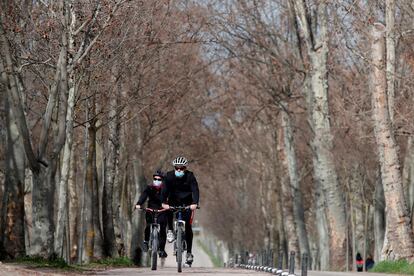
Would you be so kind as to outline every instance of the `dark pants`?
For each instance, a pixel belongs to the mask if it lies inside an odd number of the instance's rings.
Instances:
[[[157,221],[160,226],[159,239],[160,245],[159,243],[159,248],[160,252],[165,250],[166,238],[166,228],[168,221],[168,217],[170,212],[163,212],[159,214],[158,215]],[[145,235],[144,239],[145,241],[149,241],[150,235],[150,226],[152,222],[153,224],[153,215],[149,213],[146,213],[146,222]]]
[[[193,236],[192,226],[190,223],[192,212],[191,210],[187,210],[182,213],[182,218],[185,222],[185,238],[187,246],[187,252],[190,253],[192,252],[192,248]],[[178,218],[178,214],[177,212],[177,216]]]

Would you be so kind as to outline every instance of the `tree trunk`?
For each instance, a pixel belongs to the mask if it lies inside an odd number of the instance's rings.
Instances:
[[[299,244],[297,234],[296,225],[294,220],[293,205],[292,191],[291,184],[289,180],[288,166],[288,161],[285,153],[286,151],[284,141],[284,132],[280,131],[278,134],[278,141],[277,145],[278,149],[278,159],[280,162],[281,170],[282,174],[281,179],[281,187],[282,195],[281,199],[282,201],[283,223],[285,227],[285,231],[288,244],[288,252],[294,251],[298,253],[294,256],[297,258],[299,257]]]
[[[326,203],[324,199],[324,195],[322,191],[321,185],[317,181],[316,198],[316,227],[318,235],[318,245],[319,255],[318,253],[319,261],[319,269],[324,271],[325,270],[329,270],[330,258],[329,236],[328,223],[326,215]]]
[[[374,257],[375,262],[379,262],[381,259],[381,251],[384,243],[385,229],[385,203],[384,192],[380,170],[379,168],[376,182],[374,200],[374,238],[375,242]]]
[[[70,162],[70,171],[68,181],[68,213],[69,225],[68,230],[69,228],[70,254],[69,252],[70,258],[70,264],[76,260],[77,252],[77,245],[78,235],[77,226],[80,222],[78,214],[80,206],[79,202],[80,196],[78,196],[84,192],[77,189],[77,183],[76,178],[77,168],[76,170],[77,164],[76,149],[77,147],[75,143],[72,147],[72,150]]]
[[[88,151],[85,180],[85,187],[86,192],[85,203],[85,221],[86,225],[85,248],[85,252],[84,261],[88,263],[93,259],[95,235],[96,235],[94,227],[94,220],[97,218],[94,218],[94,208],[98,208],[98,206],[94,205],[93,199],[94,187],[94,179],[93,160],[95,156],[95,138],[94,121],[88,128]]]
[[[106,151],[104,176],[103,199],[102,205],[103,217],[104,250],[104,255],[111,257],[115,257],[118,255],[115,236],[114,225],[113,200],[114,186],[116,167],[118,162],[119,142],[119,113],[117,109],[119,104],[119,93],[122,91],[116,91],[111,97],[109,111],[109,122],[108,126],[109,130],[109,138],[107,142]]]
[[[322,190],[326,204],[326,213],[329,230],[330,252],[330,263],[331,269],[343,269],[345,264],[345,256],[346,248],[345,244],[346,238],[344,229],[346,229],[345,204],[342,189],[338,180],[333,156],[332,152],[333,140],[330,127],[330,116],[328,102],[328,75],[327,60],[329,51],[328,42],[328,21],[327,2],[323,1],[318,3],[317,12],[318,32],[315,34],[310,26],[308,20],[307,10],[305,1],[296,1],[294,6],[296,14],[302,30],[310,64],[310,86],[312,95],[310,98],[310,122],[314,135],[312,142],[314,153],[314,175]]]
[[[297,254],[300,259],[303,253],[307,253],[309,256],[310,250],[308,236],[305,223],[303,202],[302,198],[302,194],[299,181],[297,163],[295,151],[294,146],[294,137],[293,137],[291,120],[289,114],[286,112],[282,111],[282,115],[284,135],[284,147],[285,155],[287,159],[287,166],[289,174],[290,183],[293,203],[293,212],[299,244],[300,252],[300,257],[298,252]],[[311,267],[311,259],[309,259],[309,267]]]
[[[86,254],[86,234],[87,228],[86,221],[88,217],[89,211],[90,213],[89,206],[91,205],[90,200],[90,194],[87,194],[88,187],[87,186],[86,179],[88,159],[89,149],[89,126],[86,126],[84,133],[84,137],[83,158],[84,156],[83,164],[84,172],[81,189],[81,196],[82,196],[81,200],[80,221],[78,233],[79,233],[78,248],[78,263],[82,264],[83,263],[88,260]],[[86,101],[85,108],[85,112],[86,116],[85,121],[88,121],[89,119],[88,101]]]
[[[406,259],[410,261],[414,261],[414,238],[403,192],[402,180],[399,161],[397,151],[398,151],[391,122],[388,106],[386,88],[386,78],[384,68],[384,37],[385,27],[380,23],[375,23],[372,29],[372,61],[373,65],[371,82],[373,113],[373,118],[375,125],[375,132],[381,169],[382,180],[386,205],[386,229],[384,245],[382,251],[382,259],[389,260],[393,260]]]
[[[85,202],[86,211],[85,220],[87,225],[85,245],[86,255],[86,261],[88,262],[98,257],[102,256],[101,245],[102,247],[102,235],[99,220],[99,208],[98,187],[97,183],[96,160],[96,131],[95,120],[93,120],[88,128],[88,154],[86,170],[86,191],[87,195]]]
[[[406,155],[404,159],[403,176],[403,187],[409,213],[411,218],[412,226],[414,226],[413,222],[414,220],[414,146],[413,139],[410,135],[407,140]],[[414,232],[414,227],[413,230]]]
[[[395,87],[395,26],[395,0],[386,0],[386,35],[386,72],[387,88],[388,110],[390,119],[392,125],[394,121],[394,109]]]
[[[64,227],[66,223],[67,219],[67,210],[68,182],[70,171],[71,157],[73,138],[73,114],[74,110],[75,98],[75,88],[73,84],[69,90],[68,105],[66,119],[67,126],[66,127],[66,139],[63,152],[63,156],[60,181],[58,189],[59,189],[58,200],[58,213],[56,226],[55,239],[55,247],[54,245],[55,253],[59,256],[63,256],[63,249]],[[70,231],[67,228],[66,231]]]
[[[30,255],[39,256],[46,258],[50,257],[53,251],[54,246],[54,218],[53,220],[54,212],[54,192],[56,168],[55,162],[51,162],[48,168],[41,168],[40,173],[33,173],[32,207],[32,224],[33,226],[32,243]]]
[[[132,164],[133,168],[134,182],[133,193],[134,197],[133,204],[135,204],[138,200],[140,192],[142,192],[145,186],[146,182],[143,170],[142,157],[142,151],[143,147],[142,140],[142,132],[139,117],[134,120],[134,129],[133,127],[134,134],[133,136],[135,141],[136,149],[133,153],[133,160]],[[135,264],[140,264],[141,262],[142,252],[140,242],[138,242],[142,240],[144,228],[144,216],[140,213],[132,213],[131,229],[132,233],[130,249],[128,253],[134,261]]]
[[[24,219],[25,215],[24,208],[24,193],[25,171],[25,153],[21,136],[15,120],[16,120],[13,110],[9,105],[10,101],[10,97],[7,90],[5,94],[6,128],[7,137],[6,142],[7,151],[6,153],[5,188],[2,202],[0,226],[0,259],[11,258],[15,258],[25,256],[25,224]],[[3,72],[1,72],[3,77]]]

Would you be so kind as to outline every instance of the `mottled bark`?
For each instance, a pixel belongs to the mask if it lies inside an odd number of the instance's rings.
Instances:
[[[143,154],[142,131],[140,123],[139,118],[135,118],[134,123],[133,130],[136,149],[133,153],[133,159],[132,166],[134,178],[133,187],[133,200],[132,204],[135,204],[138,200],[140,192],[143,190],[146,184],[146,181],[143,170],[142,155]],[[135,212],[132,214],[131,227],[132,236],[131,239],[131,243],[129,247],[130,249],[128,253],[134,261],[135,264],[140,264],[141,262],[142,251],[141,250],[140,240],[142,240],[144,228],[144,215],[140,212]]]
[[[365,219],[364,215],[365,211],[365,207],[364,192],[362,187],[364,187],[363,178],[359,166],[355,165],[350,171],[350,192],[351,214],[351,218],[353,226],[353,259],[355,261],[356,253],[360,253],[362,257],[364,250],[364,238],[365,240],[364,231],[364,223]],[[356,270],[356,267],[353,268]]]
[[[119,131],[120,127],[119,122],[119,113],[118,109],[120,92],[117,88],[112,96],[109,105],[109,121],[108,125],[109,131],[109,136],[106,144],[105,157],[104,181],[102,205],[104,244],[104,254],[110,257],[114,257],[118,255],[116,244],[114,225],[113,200],[114,186],[116,167],[118,163],[119,143]]]
[[[317,182],[316,187],[316,226],[318,237],[318,260],[314,260],[315,263],[318,262],[318,264],[315,264],[318,269],[323,270],[329,270],[330,266],[330,260],[331,254],[330,256],[329,233],[329,227],[326,214],[326,203],[322,189],[321,185]]]
[[[299,252],[299,245],[296,227],[293,210],[293,201],[291,184],[290,182],[288,168],[288,162],[284,147],[285,147],[284,140],[284,132],[280,130],[279,134],[277,148],[278,146],[278,159],[280,163],[281,168],[282,176],[280,180],[281,182],[282,199],[283,222],[285,229],[286,236],[288,245],[287,251],[290,252],[292,251]],[[300,254],[295,254],[296,262],[297,262]]]
[[[302,196],[302,192],[299,181],[298,170],[295,150],[294,145],[294,139],[292,129],[292,125],[290,115],[286,112],[282,111],[282,120],[284,140],[284,149],[286,158],[292,196],[293,204],[293,211],[300,251],[300,255],[298,254],[299,259],[306,252],[309,256],[310,250],[308,236],[306,228]],[[313,263],[309,260],[309,267]]]
[[[76,144],[72,145],[72,150],[70,162],[70,169],[68,181],[68,203],[69,237],[69,254],[71,263],[75,260],[77,253],[77,243],[79,236],[79,234],[77,230],[80,219],[79,213],[80,206],[79,202],[82,191],[77,190],[77,184],[76,177],[77,169]]]
[[[396,52],[395,41],[395,8],[396,10],[395,0],[386,0],[386,10],[385,14],[386,28],[386,68],[387,90],[388,110],[391,122],[392,124],[394,121],[394,109],[395,87],[395,56]]]
[[[55,244],[54,248],[55,252],[58,256],[63,256],[63,247],[64,227],[66,223],[67,219],[67,208],[68,182],[70,170],[70,164],[72,148],[73,138],[73,117],[75,97],[75,88],[73,85],[69,90],[68,106],[66,120],[67,125],[66,130],[66,140],[63,152],[63,157],[61,171],[61,175],[60,182],[58,187],[59,191],[58,200],[58,211],[56,227],[55,238]],[[68,229],[64,230],[68,232]]]
[[[398,148],[395,139],[389,112],[386,89],[386,79],[384,59],[385,49],[384,37],[385,27],[380,23],[374,23],[372,30],[372,65],[371,83],[373,114],[373,118],[375,126],[375,133],[380,163],[382,180],[386,205],[386,229],[384,245],[382,251],[382,259],[391,260],[406,259],[410,261],[414,261],[414,237],[412,232],[410,219],[403,192],[402,180],[398,154]]]
[[[410,135],[407,140],[406,155],[404,159],[403,176],[403,180],[402,178],[403,183],[404,193],[407,204],[408,209],[411,219],[412,225],[413,227],[414,215],[414,146],[413,139]],[[414,232],[414,226],[413,229]]]
[[[2,55],[2,70],[1,77],[3,82],[7,84],[10,98],[9,105],[10,103],[10,108],[14,109],[14,115],[16,119],[16,123],[20,133],[29,165],[33,171],[38,172],[40,169],[40,164],[39,164],[32,148],[30,134],[28,129],[25,115],[21,97],[21,91],[19,89],[17,82],[18,77],[14,69],[13,57],[12,54],[10,44],[3,26],[4,14],[2,9],[0,9],[0,48]]]
[[[318,3],[316,13],[317,15],[318,31],[314,33],[307,18],[306,6],[304,1],[295,1],[295,10],[303,35],[310,64],[310,87],[312,95],[310,102],[310,122],[314,135],[312,141],[312,145],[314,153],[313,161],[314,165],[314,175],[322,190],[326,204],[326,212],[329,229],[330,255],[330,269],[343,269],[345,266],[346,238],[344,229],[346,228],[345,207],[345,203],[341,185],[339,183],[332,152],[333,140],[330,123],[330,115],[328,101],[328,74],[327,61],[329,52],[328,39],[328,19],[327,2],[323,1]]]
[[[63,243],[65,235],[70,229],[65,228],[68,218],[67,214],[68,210],[67,202],[68,186],[68,181],[70,170],[70,166],[73,138],[73,131],[74,109],[76,93],[74,75],[73,71],[69,76],[66,69],[62,68],[61,72],[62,76],[62,85],[64,86],[62,90],[65,91],[69,88],[65,121],[66,121],[65,143],[63,149],[63,157],[61,161],[60,180],[57,188],[58,190],[58,197],[57,202],[58,206],[57,213],[57,218],[55,236],[54,253],[61,257],[66,256],[66,261],[69,261],[69,256],[63,252]],[[68,44],[68,41],[72,41],[72,47],[68,47],[73,50],[73,38],[69,40],[66,36],[71,37],[72,28],[69,28],[70,20],[69,7],[65,1],[61,1],[60,4],[62,9],[61,22],[64,27],[63,31],[67,33],[67,35],[61,35],[64,41],[63,45]],[[65,61],[66,57],[65,56],[62,65],[66,65]],[[71,241],[67,241],[68,245]],[[63,74],[67,74],[64,77]]]
[[[4,91],[6,96],[4,100],[5,104],[6,118],[6,150],[5,187],[1,204],[0,231],[0,259],[21,257],[25,255],[25,237],[24,206],[24,192],[25,170],[25,153],[22,138],[16,123],[16,119],[13,110],[9,105],[10,99],[8,91]],[[4,77],[3,70],[2,77]]]
[[[32,242],[30,254],[47,258],[52,254],[54,242],[54,222],[53,218],[54,214],[54,189],[55,185],[56,163],[52,161],[48,168],[41,168],[40,173],[33,173],[32,207],[32,223],[33,227],[32,236]]]
[[[375,185],[374,204],[374,226],[373,224],[374,236],[375,245],[374,252],[374,258],[375,262],[379,262],[381,259],[381,253],[384,242],[385,230],[385,202],[383,186],[381,176],[380,169],[378,169],[378,173]]]
[[[86,172],[86,168],[88,163],[89,143],[89,126],[85,128],[84,135],[83,158],[84,156],[83,163],[84,173],[82,181],[81,190],[80,218],[80,222],[78,230],[79,235],[78,244],[78,263],[82,264],[84,261],[88,261],[87,257],[85,253],[86,243],[86,233],[87,227],[86,223],[87,215],[89,212],[90,200],[89,202],[90,195],[87,194]],[[90,120],[89,119],[89,112],[86,112],[86,121]],[[88,106],[85,106],[86,111]]]
[[[96,233],[94,227],[94,209],[99,207],[96,204],[95,206],[93,201],[94,185],[94,179],[93,160],[95,156],[95,135],[96,133],[94,129],[93,121],[88,128],[88,151],[85,180],[85,216],[84,220],[86,224],[85,239],[85,243],[84,248],[85,252],[84,257],[84,261],[87,262],[91,261],[93,258],[95,237]]]
[[[96,129],[95,122],[93,119],[88,129],[88,152],[86,168],[85,183],[86,188],[85,189],[86,193],[85,200],[85,221],[86,225],[85,236],[85,249],[84,261],[88,262],[101,255],[100,247],[102,246],[101,241],[102,234],[99,223],[99,214],[98,191],[97,181],[96,164]]]

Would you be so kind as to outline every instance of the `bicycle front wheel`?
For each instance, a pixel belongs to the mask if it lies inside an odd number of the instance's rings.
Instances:
[[[152,244],[151,261],[151,268],[152,270],[156,270],[157,268],[157,257],[159,241],[158,240],[158,234],[156,230],[154,230],[152,234]]]
[[[182,254],[183,250],[182,237],[182,230],[181,226],[178,226],[177,228],[176,245],[176,250],[177,250],[176,254],[177,266],[178,272],[182,272]]]

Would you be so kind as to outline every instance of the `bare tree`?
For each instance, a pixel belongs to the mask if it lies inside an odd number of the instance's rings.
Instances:
[[[323,1],[317,4],[315,12],[317,20],[317,24],[316,28],[312,28],[309,22],[310,10],[304,1],[295,1],[294,6],[300,29],[306,48],[307,57],[309,61],[309,102],[310,122],[314,136],[312,142],[314,153],[314,173],[317,180],[317,185],[321,185],[322,191],[327,204],[326,212],[329,229],[330,253],[330,264],[331,268],[341,269],[344,267],[345,255],[345,243],[346,239],[345,232],[342,230],[346,228],[345,209],[345,203],[336,171],[334,160],[332,153],[333,140],[330,123],[330,114],[328,104],[328,75],[327,61],[329,52],[328,11],[327,2]],[[328,267],[320,267],[324,270]]]
[[[386,208],[386,228],[384,244],[382,250],[382,259],[392,260],[399,259],[405,259],[412,260],[414,257],[414,240],[407,208],[405,202],[403,191],[400,167],[397,152],[397,147],[391,122],[388,106],[386,90],[386,79],[384,59],[384,39],[385,27],[380,23],[374,23],[372,30],[372,71],[371,82],[373,113],[373,118],[375,126],[375,133],[380,161],[382,182],[384,189]]]

